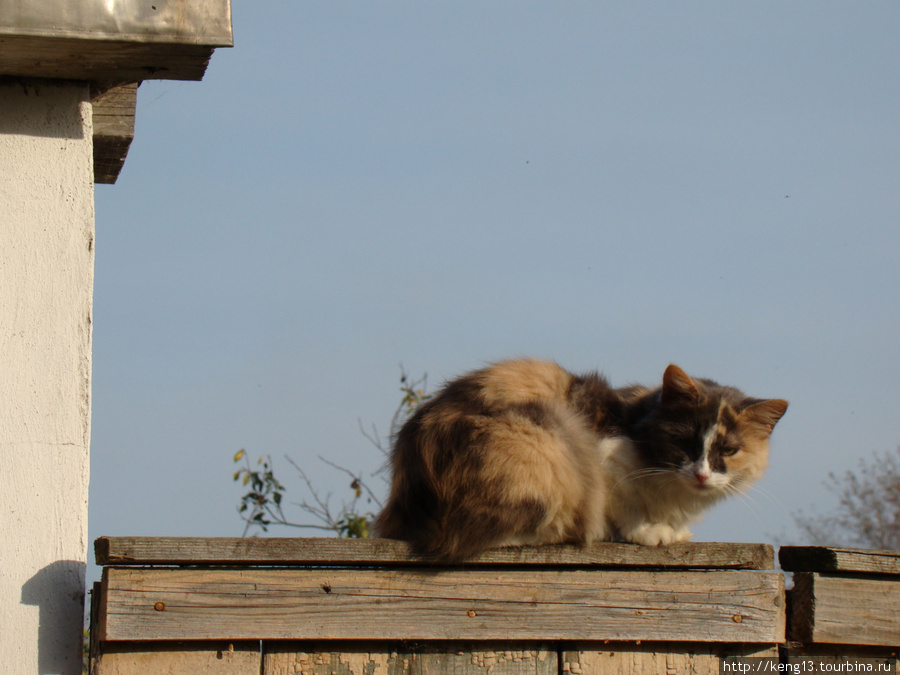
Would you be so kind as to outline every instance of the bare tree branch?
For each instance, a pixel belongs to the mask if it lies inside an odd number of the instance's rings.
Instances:
[[[838,505],[832,513],[821,515],[806,515],[802,511],[791,515],[806,538],[815,544],[894,550],[900,550],[900,446],[894,453],[874,454],[870,460],[862,459],[856,471],[848,471],[841,476],[830,473],[826,488],[838,495]]]
[[[240,499],[239,514],[245,522],[244,536],[256,526],[266,533],[269,526],[278,525],[299,528],[310,528],[336,532],[339,536],[368,537],[370,520],[375,517],[370,511],[361,512],[360,501],[365,495],[366,502],[381,507],[382,501],[359,472],[355,472],[319,455],[318,460],[351,478],[350,486],[354,496],[350,501],[342,501],[339,512],[333,512],[330,504],[332,496],[329,492],[323,497],[305,471],[289,456],[284,456],[297,472],[312,499],[293,503],[318,523],[296,523],[285,516],[282,505],[285,489],[275,476],[271,457],[260,457],[261,470],[253,470],[243,449],[234,456],[234,462],[244,460],[245,466],[234,474],[234,481],[242,480],[251,489]],[[405,421],[430,395],[426,393],[427,375],[411,381],[401,366],[401,400],[391,419],[388,438],[393,439]],[[390,441],[382,439],[374,423],[369,433],[359,420],[360,432],[384,457],[390,452]],[[370,475],[383,477],[386,466],[383,462],[380,468]]]

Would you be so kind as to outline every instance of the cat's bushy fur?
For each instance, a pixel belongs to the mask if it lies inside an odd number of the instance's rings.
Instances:
[[[657,545],[691,539],[687,525],[721,497],[740,492],[761,476],[768,460],[770,432],[789,406],[787,401],[752,399],[735,389],[704,379],[693,379],[673,364],[666,369],[660,388],[633,386],[615,389],[597,373],[577,377],[551,362],[532,360],[505,361],[453,380],[414,413],[399,431],[391,453],[392,483],[389,498],[374,527],[380,536],[408,541],[416,552],[443,560],[459,560],[497,546],[611,540]]]

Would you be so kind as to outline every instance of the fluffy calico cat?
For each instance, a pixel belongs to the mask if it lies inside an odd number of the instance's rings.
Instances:
[[[688,525],[722,496],[739,493],[761,476],[768,462],[769,436],[789,404],[781,399],[751,399],[734,388],[690,376],[673,364],[666,369],[660,388],[635,386],[613,389],[599,373],[575,376],[554,363],[532,360],[502,362],[453,380],[415,412],[399,431],[391,453],[392,483],[389,498],[374,527],[380,536],[408,541],[417,553],[448,561],[466,558],[491,547],[514,545],[617,540],[652,546],[690,540]]]

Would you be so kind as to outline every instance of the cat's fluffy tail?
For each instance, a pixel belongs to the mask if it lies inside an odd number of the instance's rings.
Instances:
[[[441,562],[449,562],[463,560],[494,546],[501,545],[505,536],[518,528],[508,520],[512,516],[532,521],[540,517],[541,505],[526,504],[525,513],[520,509],[503,509],[490,503],[493,495],[479,494],[480,499],[461,499],[459,494],[452,493],[445,474],[452,471],[452,455],[456,448],[469,446],[470,423],[463,415],[449,414],[438,424],[427,415],[430,407],[427,403],[401,429],[395,441],[391,458],[393,475],[390,494],[386,505],[375,521],[374,528],[378,536],[407,541],[415,554]]]
[[[442,504],[427,466],[413,439],[398,440],[394,448],[393,465],[394,473],[391,490],[387,503],[374,522],[376,536],[407,541],[411,546],[414,554],[440,561],[457,561],[477,553],[480,548],[451,535],[457,528],[446,527],[446,506]]]

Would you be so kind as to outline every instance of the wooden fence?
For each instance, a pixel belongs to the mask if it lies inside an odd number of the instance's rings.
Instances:
[[[404,544],[388,540],[167,538],[118,538],[96,540],[97,562],[105,567],[92,596],[92,674],[99,675],[150,673],[399,675],[433,673],[510,675],[564,673],[714,673],[737,657],[770,657],[777,662],[848,655],[895,659],[900,637],[900,559],[896,554],[791,547],[780,550],[782,568],[794,571],[796,588],[788,611],[783,573],[775,569],[773,547],[757,544],[682,544],[659,548],[607,543],[585,549],[563,546],[498,549],[461,565],[441,566],[410,556]]]

